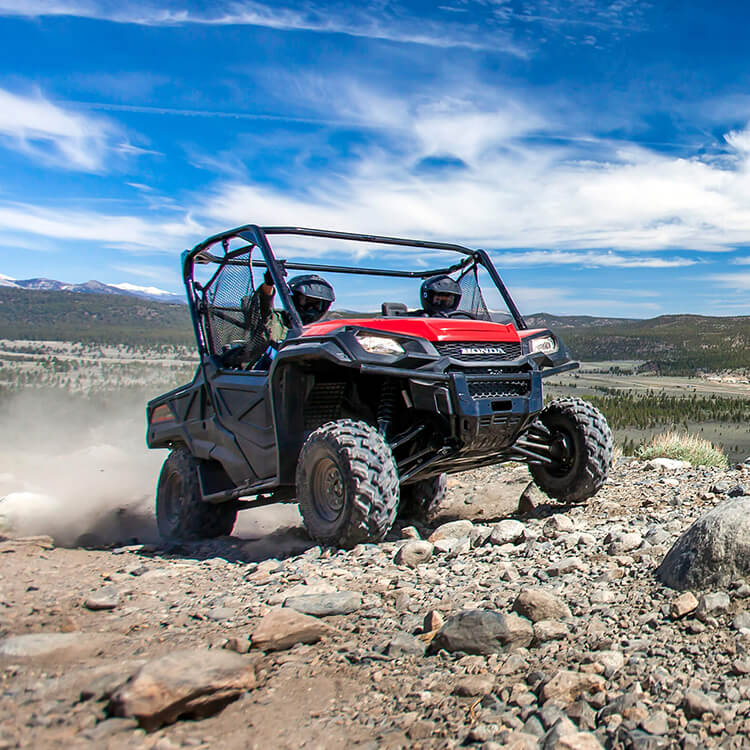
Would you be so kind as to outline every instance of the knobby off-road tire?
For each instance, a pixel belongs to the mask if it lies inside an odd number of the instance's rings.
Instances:
[[[538,419],[551,432],[550,450],[557,459],[554,465],[530,465],[530,471],[537,486],[550,497],[569,503],[581,503],[595,495],[607,478],[612,463],[613,441],[611,432],[606,420],[599,410],[586,401],[574,398],[563,398],[552,402],[542,410]]]
[[[440,475],[426,479],[401,487],[400,496],[399,517],[427,523],[433,520],[437,514],[446,494],[447,480],[447,474]]]
[[[158,529],[162,538],[171,541],[182,541],[216,537],[230,534],[236,521],[237,510],[236,503],[231,501],[218,504],[202,502],[198,476],[198,462],[185,448],[174,448],[165,461],[159,477],[156,499],[156,516]]]
[[[313,432],[306,441],[299,457],[296,476],[297,498],[306,528],[311,537],[322,543],[350,548],[360,543],[381,541],[395,522],[399,500],[399,487],[397,469],[390,448],[376,430],[365,422],[346,419],[327,423]]]

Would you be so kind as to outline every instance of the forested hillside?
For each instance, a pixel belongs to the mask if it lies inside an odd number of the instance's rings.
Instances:
[[[183,305],[158,303],[124,296],[29,290],[0,287],[0,339],[67,340],[89,343],[109,343],[130,345],[151,344],[189,344],[194,340],[187,307]]]
[[[594,318],[569,318],[540,314],[528,316],[527,321],[533,327],[549,327],[558,332],[576,358],[587,361],[646,360],[652,371],[667,375],[689,375],[699,371],[713,371],[750,368],[750,317],[712,317],[692,315],[671,315],[645,320]]]

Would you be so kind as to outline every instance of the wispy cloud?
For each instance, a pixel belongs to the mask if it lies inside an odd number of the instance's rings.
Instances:
[[[507,253],[495,253],[492,258],[497,264],[507,268],[535,265],[572,265],[584,267],[639,268],[649,268],[653,269],[685,267],[695,265],[700,261],[683,257],[650,257],[639,255],[626,255],[610,252],[599,252],[595,251],[579,252],[572,252],[541,250]]]
[[[157,250],[169,252],[194,240],[205,233],[205,228],[196,222],[188,215],[157,216],[146,218],[130,215],[105,214],[94,211],[70,210],[55,210],[22,203],[0,203],[0,229],[4,231],[16,231],[43,237],[54,238],[60,241],[71,240],[98,242],[105,246]]]
[[[21,4],[10,0],[0,0],[0,15],[33,17],[48,16],[71,16],[146,26],[177,26],[193,24],[220,26],[231,25],[251,25],[283,31],[305,31],[319,33],[333,33],[378,40],[446,48],[457,47],[480,50],[487,49],[523,57],[527,51],[500,27],[483,32],[475,26],[456,22],[452,13],[449,21],[415,16],[407,8],[377,3],[370,6],[345,2],[333,2],[318,6],[313,3],[297,3],[287,8],[281,3],[269,5],[251,0],[213,3],[210,11],[192,8],[186,3],[167,7],[146,3],[120,4],[101,0],[29,0]]]
[[[60,168],[88,172],[102,172],[107,166],[107,159],[113,155],[134,156],[154,153],[131,144],[117,125],[108,119],[91,116],[57,104],[44,97],[39,90],[26,96],[0,88],[0,144],[9,149],[21,152],[34,161]]]
[[[732,274],[720,274],[710,275],[708,279],[724,287],[732,290],[745,292],[750,291],[750,273],[734,273]]]
[[[101,169],[115,130],[111,124],[103,120],[90,117],[59,107],[43,97],[40,92],[25,97],[0,88],[0,136],[5,146],[23,152],[33,159],[57,166],[84,171],[97,171]]]

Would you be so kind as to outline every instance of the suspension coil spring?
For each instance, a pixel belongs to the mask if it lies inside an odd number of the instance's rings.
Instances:
[[[384,438],[392,422],[395,409],[396,387],[392,378],[387,378],[383,381],[377,415],[378,431]]]

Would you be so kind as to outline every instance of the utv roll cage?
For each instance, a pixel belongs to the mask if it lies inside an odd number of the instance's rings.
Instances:
[[[209,333],[199,312],[206,309],[205,291],[211,287],[223,267],[231,265],[267,268],[278,291],[282,306],[290,321],[290,334],[295,335],[302,327],[302,322],[294,306],[291,293],[285,279],[285,270],[337,273],[398,278],[424,279],[437,274],[448,274],[479,265],[485,269],[502,297],[517,329],[524,329],[528,327],[486,252],[481,249],[472,249],[456,244],[296,227],[262,227],[250,224],[239,227],[211,236],[182,254],[183,278],[190,306],[191,317],[201,356],[210,354]],[[465,256],[461,261],[450,266],[420,270],[383,269],[282,261],[277,260],[268,240],[268,235],[291,235],[406,247],[415,249],[451,251]],[[195,264],[217,263],[218,269],[204,285],[194,279]],[[264,258],[249,261],[245,258],[256,247]],[[229,244],[232,239],[242,239],[248,244],[229,250]],[[222,250],[221,256],[212,251],[218,244]]]

